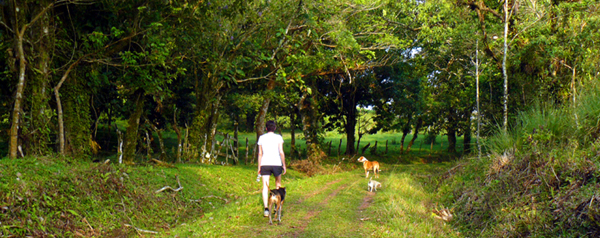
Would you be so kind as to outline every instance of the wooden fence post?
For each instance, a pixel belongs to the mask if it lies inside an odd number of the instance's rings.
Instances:
[[[370,154],[377,154],[377,149],[378,141],[376,141],[373,148],[371,149],[372,153]]]
[[[256,161],[257,163],[257,156],[258,158],[257,150],[257,146],[258,146],[256,142],[253,147],[253,152],[252,150],[253,157],[253,161]]]
[[[245,151],[246,149],[245,159],[245,163],[248,164],[249,147],[249,141],[247,137],[246,138],[246,144]]]
[[[388,140],[386,140],[385,154],[388,154]]]
[[[370,147],[370,141],[365,147],[363,147],[361,152],[364,156],[364,151],[368,148]]]
[[[341,148],[342,140],[341,138],[340,141],[338,148],[337,155],[339,157],[341,152]]]
[[[431,143],[429,156],[430,155],[431,157],[431,153],[433,149],[433,145],[434,141],[432,139]]]

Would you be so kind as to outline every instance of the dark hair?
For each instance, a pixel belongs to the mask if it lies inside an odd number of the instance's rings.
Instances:
[[[267,132],[274,132],[276,128],[276,123],[274,121],[270,120],[271,121],[267,121],[266,124]]]

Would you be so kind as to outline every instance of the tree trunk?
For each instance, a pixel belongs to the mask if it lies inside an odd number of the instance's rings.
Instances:
[[[472,132],[471,130],[470,119],[466,119],[468,120],[468,125],[466,129],[465,130],[463,140],[463,153],[465,154],[469,154],[471,151],[471,137],[472,139],[471,132]]]
[[[303,130],[306,139],[307,149],[307,156],[310,161],[316,164],[320,164],[322,158],[324,154],[318,143],[318,137],[317,133],[318,129],[317,124],[316,106],[315,98],[306,94],[301,97],[299,104],[300,113],[302,118]]]
[[[265,133],[266,119],[266,117],[271,99],[267,97],[265,97],[263,101],[263,103],[260,109],[256,118],[256,125],[255,129],[256,133],[256,136],[257,142],[259,137]]]
[[[453,126],[447,131],[448,145],[448,152],[452,153],[456,152],[456,131]]]
[[[146,119],[146,123],[150,126],[153,131],[156,132],[159,140],[159,144],[161,152],[161,156],[160,154],[159,160],[164,160],[166,157],[166,151],[164,143],[164,139],[162,133],[163,129],[160,129],[153,124],[152,123],[152,122]]]
[[[24,48],[25,34],[29,27],[46,15],[47,11],[53,7],[55,3],[50,3],[38,13],[33,18],[29,23],[24,23],[20,16],[26,10],[16,10],[19,9],[23,9],[27,6],[18,6],[16,0],[11,0],[9,3],[9,14],[13,15],[15,19],[13,28],[16,40],[15,42],[16,56],[19,61],[18,81],[15,93],[15,100],[12,115],[9,144],[9,158],[17,158],[19,129],[21,128],[21,117],[20,117],[26,78],[25,77],[26,70],[27,68],[26,53]]]
[[[508,24],[509,24],[508,20],[509,16],[508,7],[508,1],[504,1],[504,10],[505,14],[504,23],[504,52],[502,65],[502,69],[504,80],[504,92],[503,107],[504,105],[503,128],[504,132],[508,131],[507,130],[508,107],[507,105],[508,103],[508,86],[507,65],[508,39],[507,40],[508,34]]]
[[[357,117],[356,108],[355,104],[351,106],[347,106],[344,110],[346,111],[346,117],[345,130],[347,139],[346,146],[346,155],[350,156],[355,155],[358,147],[358,144],[356,148],[355,149],[354,145],[356,141],[355,135],[356,131]],[[360,142],[360,136],[358,141]]]
[[[190,137],[190,142],[194,150],[198,150],[201,160],[206,158],[207,153],[209,153],[213,143],[219,116],[218,109],[223,92],[221,92],[223,85],[221,81],[214,77],[212,77],[210,73],[200,81],[199,74],[197,74],[195,91],[198,96],[196,103],[196,111],[191,128]]]
[[[12,115],[12,122],[10,132],[9,153],[9,157],[13,159],[17,157],[18,135],[20,124],[20,120],[21,104],[23,100],[23,94],[25,82],[26,61],[25,57],[25,53],[23,47],[23,38],[24,32],[17,32],[17,56],[19,60],[19,72],[17,88],[16,90],[14,107]],[[14,29],[18,30],[17,28]]]
[[[360,143],[363,135],[362,133],[359,133],[358,138],[356,145],[356,151],[358,151],[360,147]]]
[[[175,107],[174,106],[173,122],[172,127],[175,132],[177,136],[177,153],[176,151],[177,162],[181,162],[182,151],[183,147],[182,142],[182,137],[180,129],[179,129],[176,117],[177,108]]]
[[[207,141],[212,143],[210,144],[211,148],[215,148],[213,143],[214,143],[217,130],[218,123],[219,117],[220,115],[218,110],[219,108],[222,96],[221,94],[218,94],[213,102],[211,107],[212,109],[209,120],[209,137]],[[215,154],[213,159],[217,159]],[[212,149],[211,150],[211,155],[212,153]]]
[[[34,43],[26,44],[29,46],[24,49],[33,61],[29,64],[29,68],[26,72],[27,82],[24,95],[28,95],[29,99],[25,108],[29,108],[30,115],[26,121],[26,126],[22,126],[22,132],[28,134],[28,140],[24,143],[27,150],[26,154],[37,155],[42,155],[47,152],[50,141],[50,121],[52,114],[48,108],[52,92],[48,89],[51,70],[51,65],[54,42],[54,25],[50,13],[46,11],[45,13],[40,13],[40,20],[35,24],[31,25],[29,33],[27,34],[29,39],[36,39]],[[43,10],[41,6],[45,6],[51,2],[48,0],[42,0],[33,10],[34,14]]]
[[[59,153],[62,155],[66,154],[65,153],[65,139],[64,118],[63,111],[59,91],[62,86],[62,85],[68,77],[73,68],[80,62],[79,60],[74,63],[70,65],[70,66],[64,74],[58,84],[55,86],[54,91],[56,101],[57,105],[58,125],[59,145]]]
[[[409,152],[414,143],[418,137],[419,131],[422,126],[423,122],[424,121],[420,118],[419,118],[416,123],[414,131],[413,136],[407,147],[406,152],[407,153]]]
[[[480,102],[479,93],[479,59],[478,48],[479,44],[477,39],[476,52],[476,92],[477,122],[477,142],[478,154],[478,158],[481,158],[481,147],[480,140],[481,120]]]
[[[125,137],[124,146],[124,162],[131,162],[134,160],[135,156],[138,139],[138,133],[140,121],[142,115],[144,110],[144,92],[142,89],[138,89],[134,95],[136,97],[135,104],[135,112],[131,115],[129,119]]]
[[[402,136],[401,139],[401,145],[400,152],[403,153],[404,149],[404,142],[407,135],[409,131],[410,130],[403,130]]]
[[[267,95],[265,95],[263,103],[260,109],[256,118],[256,128],[255,126],[256,133],[256,137],[257,141],[260,136],[265,133],[266,119],[271,99],[271,97]],[[269,90],[273,90],[275,85],[275,81],[274,80],[270,80],[268,84],[266,89]]]

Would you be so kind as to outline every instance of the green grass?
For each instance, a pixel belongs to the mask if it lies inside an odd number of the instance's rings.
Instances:
[[[28,157],[14,160],[0,159],[0,236],[57,236],[62,237],[85,236],[133,236],[140,234],[132,227],[168,234],[203,236],[232,235],[241,232],[251,237],[267,222],[259,215],[262,206],[258,190],[261,184],[255,181],[256,167],[251,160],[249,165],[225,166],[190,164],[176,164],[174,168],[148,164],[145,159],[137,161],[137,165],[118,165],[114,147],[107,146],[103,154],[93,157],[67,158],[51,156],[43,157]],[[367,211],[357,211],[364,197],[365,187],[361,165],[354,160],[341,160],[345,155],[336,156],[340,137],[345,141],[345,136],[335,133],[327,133],[325,142],[331,140],[334,147],[319,176],[309,177],[291,168],[283,181],[293,194],[288,201],[289,208],[297,211],[286,214],[286,219],[302,229],[301,237],[317,237],[324,233],[334,236],[339,233],[346,237],[373,236],[382,221],[372,220],[358,222]],[[413,173],[421,174],[421,164],[446,160],[441,143],[436,143],[431,154],[428,146],[418,149],[419,142],[426,136],[420,135],[410,154],[400,154],[399,135],[392,132],[362,137],[361,146],[379,141],[378,150],[374,153],[369,150],[365,153],[368,158],[382,162],[385,173],[391,173],[394,163],[418,164],[400,178],[391,175],[385,179],[401,184],[412,184],[417,190],[408,189],[403,192],[427,196],[433,194],[418,186],[422,181],[408,181]],[[413,222],[426,217],[429,223],[425,227],[438,226],[427,215],[427,203],[417,204],[418,200],[411,200],[408,205],[419,209],[409,211],[416,214],[408,222]],[[433,230],[424,230],[417,233],[402,229],[392,220],[385,220],[386,227],[385,236],[396,234],[435,234]],[[168,152],[176,145],[175,134],[166,130],[164,137]],[[268,228],[284,235],[293,235],[298,228],[274,226]],[[385,210],[374,210],[373,216],[383,216],[394,215],[386,213],[407,207],[390,208],[380,204]],[[240,133],[240,142],[249,139],[249,144],[255,143],[255,133]],[[177,177],[183,189],[177,193],[169,190],[157,193],[160,188],[167,186],[178,188]],[[313,195],[309,194],[333,180],[341,182]],[[290,134],[284,131],[284,148],[289,156],[290,145]],[[398,188],[381,191],[381,196],[392,196]],[[240,143],[240,161],[244,161],[245,143]],[[300,148],[306,144],[297,133],[297,144]],[[389,197],[384,201],[398,204],[398,197]],[[92,163],[92,160],[103,161],[110,158],[110,164]],[[288,161],[300,160],[306,157],[288,156]],[[226,230],[216,229],[213,223],[230,228]],[[388,154],[384,153],[386,140],[388,140]],[[406,137],[405,147],[413,136]],[[117,140],[115,136],[102,138]],[[319,217],[310,217],[318,211]],[[326,205],[321,203],[325,200],[330,200]],[[346,150],[343,142],[341,152]],[[457,148],[463,144],[458,141]]]
[[[254,192],[257,185],[255,181],[256,166],[239,166],[235,167],[180,164],[173,168],[150,166],[128,166],[64,160],[59,158],[47,157],[37,158],[27,157],[22,159],[14,160],[4,159],[0,161],[0,205],[2,209],[0,216],[0,235],[27,235],[42,236],[50,234],[66,237],[75,236],[78,232],[92,234],[100,233],[104,236],[116,236],[136,234],[133,230],[123,225],[129,224],[142,229],[151,229],[163,230],[178,225],[179,221],[192,219],[204,213],[208,213],[225,204],[225,200],[232,201],[241,196],[246,196]],[[158,193],[154,192],[166,186],[177,189],[177,177],[184,189],[177,193],[169,190]],[[290,171],[288,179],[303,178],[301,174]],[[92,224],[93,230],[88,228],[86,221]]]
[[[440,170],[434,168],[444,168],[448,165],[437,167],[426,165],[400,165],[388,168],[379,178],[384,186],[377,193],[370,195],[366,190],[366,179],[361,169],[329,175],[324,175],[301,179],[288,179],[284,175],[284,185],[288,191],[281,225],[268,225],[268,218],[262,217],[262,204],[259,193],[241,198],[234,203],[224,206],[191,223],[180,226],[165,233],[164,237],[262,237],[266,236],[279,237],[425,237],[458,237],[457,233],[441,221],[431,217],[431,202],[436,199],[430,185],[431,179],[415,179],[413,175],[418,174],[424,178],[435,178]],[[371,200],[364,207],[365,200],[368,196]]]
[[[258,237],[272,234],[303,237],[394,237],[398,235],[425,236],[455,233],[441,221],[431,218],[429,211],[431,201],[436,200],[432,187],[439,171],[435,167],[445,168],[447,164],[395,165],[383,164],[384,170],[380,179],[384,186],[373,198],[372,205],[364,209],[360,209],[367,195],[364,174],[357,162],[344,160],[344,167],[353,169],[343,172],[308,177],[292,169],[284,177],[283,183],[289,191],[284,210],[283,224],[279,226],[269,226],[266,219],[262,216],[261,183],[255,182],[256,166],[225,166],[190,164],[179,164],[174,167],[144,166],[129,166],[114,164],[105,164],[51,157],[27,158],[16,160],[0,159],[0,236],[47,236],[66,237],[85,236],[108,237],[128,237],[140,235],[134,228],[159,232],[160,237]],[[179,192],[168,190],[156,193],[160,189],[168,185],[174,189],[179,187],[178,180],[182,188]]]

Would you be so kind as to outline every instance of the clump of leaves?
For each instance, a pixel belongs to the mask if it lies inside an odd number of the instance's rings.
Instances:
[[[428,133],[424,139],[423,142],[426,144],[436,144],[437,142],[436,143],[437,134],[433,133]]]

